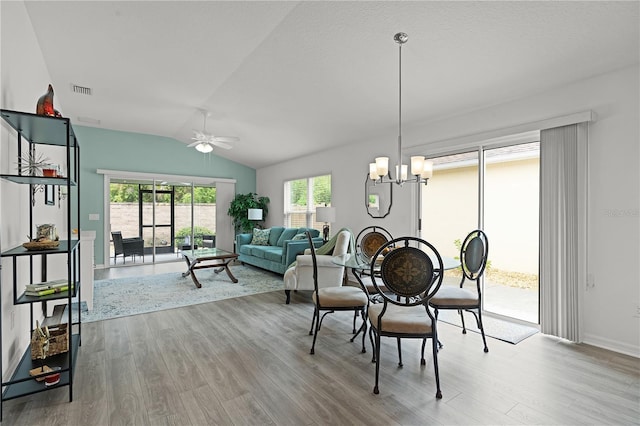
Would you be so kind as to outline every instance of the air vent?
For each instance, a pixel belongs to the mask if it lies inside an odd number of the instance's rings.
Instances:
[[[72,90],[75,94],[76,93],[84,95],[92,95],[92,89],[88,87],[79,86],[79,85],[72,84]]]

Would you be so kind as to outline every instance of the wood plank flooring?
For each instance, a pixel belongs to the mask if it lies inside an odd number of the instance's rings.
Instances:
[[[479,334],[462,335],[459,328],[443,323],[438,328],[445,347],[438,353],[443,400],[436,400],[432,359],[428,357],[426,366],[419,366],[420,341],[403,340],[403,368],[398,368],[395,339],[383,339],[379,395],[372,394],[375,365],[371,361],[372,350],[367,338],[367,353],[360,353],[360,342],[349,343],[352,314],[336,312],[325,319],[314,355],[309,354],[312,338],[308,334],[313,310],[307,293],[294,293],[291,305],[285,305],[283,292],[273,292],[153,313],[83,324],[83,335],[74,388],[74,400],[69,404],[67,387],[4,403],[4,425],[259,425],[323,425],[362,424],[370,425],[483,424],[577,424],[640,425],[640,360],[585,345],[576,345],[538,333],[515,346],[488,338],[490,352],[485,355]]]

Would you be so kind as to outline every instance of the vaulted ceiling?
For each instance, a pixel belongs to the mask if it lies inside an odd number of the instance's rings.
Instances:
[[[26,7],[55,89],[55,104],[74,124],[170,137],[185,145],[191,142],[192,129],[202,129],[201,107],[211,112],[206,129],[214,134],[240,137],[231,150],[216,149],[215,153],[256,169],[331,147],[364,140],[398,126],[398,48],[392,36],[401,30],[410,36],[403,48],[403,123],[417,122],[454,115],[520,98],[638,63],[639,59],[639,3],[598,1],[431,2],[253,1],[26,1]],[[92,95],[73,93],[71,85],[90,87]]]

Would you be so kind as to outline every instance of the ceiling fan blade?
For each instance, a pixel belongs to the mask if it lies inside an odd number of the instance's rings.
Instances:
[[[188,145],[186,146],[188,147],[193,147],[203,142],[199,140],[195,140],[197,141],[192,143]],[[193,137],[192,139],[194,139]]]
[[[227,150],[232,148],[232,145],[216,140],[212,141],[209,142],[209,143],[216,146]]]
[[[239,140],[239,138],[234,136],[214,136],[213,139],[216,142],[238,142]]]

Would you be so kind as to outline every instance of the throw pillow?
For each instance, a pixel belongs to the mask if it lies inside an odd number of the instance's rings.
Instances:
[[[277,243],[274,245],[281,247],[283,247],[284,243],[284,241],[293,239],[293,238],[298,232],[297,228],[286,228],[282,233],[278,239]]]
[[[307,237],[305,233],[298,233],[300,234],[296,234],[292,239],[293,240],[303,240],[307,239]]]
[[[253,232],[253,236],[251,242],[252,245],[268,245],[269,236],[270,232],[270,229],[254,229]]]

